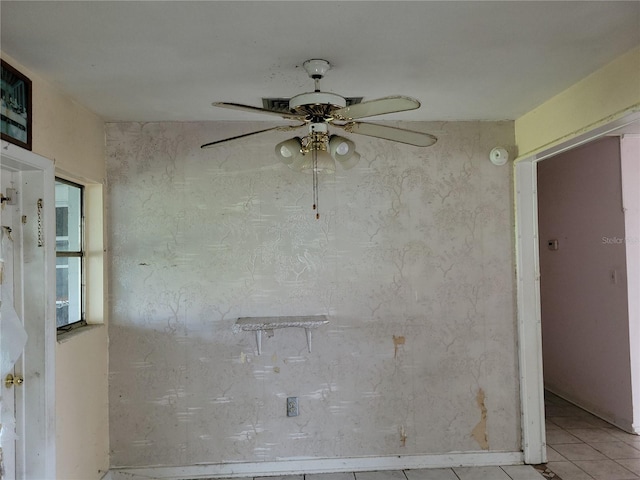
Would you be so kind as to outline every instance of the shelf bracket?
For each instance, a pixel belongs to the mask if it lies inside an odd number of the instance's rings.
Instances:
[[[272,331],[280,328],[297,327],[305,329],[306,340],[309,353],[312,351],[312,330],[329,323],[328,318],[324,315],[316,316],[297,316],[275,317],[243,317],[238,319],[233,326],[234,333],[241,331],[254,331],[257,347],[258,356],[262,354],[262,333],[265,331]]]

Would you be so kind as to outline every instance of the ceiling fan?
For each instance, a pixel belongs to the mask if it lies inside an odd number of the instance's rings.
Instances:
[[[276,116],[299,123],[295,125],[273,127],[203,144],[200,148],[209,148],[225,142],[269,131],[292,131],[307,126],[308,133],[302,137],[297,136],[279,143],[275,147],[276,157],[294,171],[311,172],[313,175],[313,208],[316,212],[315,218],[319,220],[318,173],[334,173],[337,160],[344,169],[352,168],[359,162],[360,156],[355,150],[355,143],[347,138],[329,133],[329,125],[342,129],[348,133],[354,133],[422,147],[431,146],[437,141],[436,137],[426,133],[378,124],[354,121],[358,119],[420,108],[420,101],[406,96],[389,96],[374,100],[347,105],[347,99],[334,93],[320,91],[319,82],[331,67],[328,61],[321,59],[312,59],[304,62],[303,66],[309,76],[315,83],[314,91],[296,95],[288,100],[288,109],[282,110],[255,107],[236,103],[224,102],[214,102],[213,106]]]
[[[301,123],[294,125],[273,127],[204,144],[200,148],[209,148],[225,142],[273,130],[290,131],[304,127],[308,127],[308,134],[302,137],[295,137],[276,145],[276,156],[295,171],[311,171],[315,173],[335,173],[335,159],[346,169],[351,168],[357,164],[359,157],[352,141],[344,137],[329,134],[329,125],[342,129],[346,132],[364,135],[422,147],[431,146],[437,141],[436,137],[426,133],[384,125],[361,122],[354,120],[384,114],[412,110],[420,107],[420,101],[406,96],[390,96],[348,105],[345,98],[334,93],[320,91],[319,82],[331,67],[328,61],[321,59],[312,59],[304,62],[303,66],[309,76],[315,83],[315,91],[300,94],[288,99],[288,111],[283,111],[227,102],[214,102],[213,106],[276,116]]]

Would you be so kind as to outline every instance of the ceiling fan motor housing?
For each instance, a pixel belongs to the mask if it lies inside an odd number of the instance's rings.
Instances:
[[[300,94],[291,98],[289,102],[289,107],[290,111],[304,114],[308,114],[310,109],[306,107],[312,107],[316,105],[328,105],[336,108],[335,109],[346,107],[346,102],[345,98],[339,95],[327,92],[309,92],[307,93]]]
[[[345,98],[339,95],[332,93],[320,91],[318,82],[332,66],[328,61],[321,59],[312,59],[304,62],[303,66],[310,77],[316,81],[316,90],[313,92],[309,92],[297,95],[291,98],[289,102],[289,111],[311,117],[313,121],[326,120],[332,111],[345,107],[347,102]]]

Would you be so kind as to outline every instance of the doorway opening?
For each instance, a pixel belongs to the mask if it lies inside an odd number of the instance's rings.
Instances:
[[[534,155],[520,159],[514,164],[515,178],[516,218],[516,248],[520,374],[523,436],[523,450],[526,463],[542,463],[547,462],[545,421],[541,315],[537,176],[537,163],[610,134],[619,133],[631,130],[640,131],[640,113],[636,112]],[[640,332],[631,330],[630,335],[632,339],[640,339]]]

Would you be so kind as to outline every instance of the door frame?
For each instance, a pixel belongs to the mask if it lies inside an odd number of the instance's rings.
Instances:
[[[24,229],[29,231],[29,239],[24,239],[27,232],[23,232],[23,249],[21,262],[24,266],[22,280],[22,313],[28,305],[29,285],[42,284],[41,303],[33,317],[23,319],[29,337],[23,353],[17,365],[24,378],[21,397],[16,399],[20,411],[16,417],[16,427],[21,434],[16,446],[16,479],[38,478],[47,479],[56,477],[55,437],[55,352],[56,344],[55,309],[55,226],[54,163],[50,160],[2,140],[0,147],[0,162],[3,168],[28,176],[40,173],[30,181],[36,191],[23,190],[24,182],[17,186],[19,207],[22,215],[26,215]],[[34,239],[38,234],[37,228],[38,220],[34,205],[38,198],[43,198],[41,222],[43,244],[40,248]],[[25,255],[25,249],[32,249]]]
[[[538,162],[597,139],[629,125],[640,123],[640,112],[635,111],[536,153],[519,158],[514,161],[515,232],[516,248],[517,315],[520,373],[522,444],[525,464],[538,464],[547,462],[544,403],[544,389],[542,359],[542,346],[538,225],[537,194],[537,166]]]

